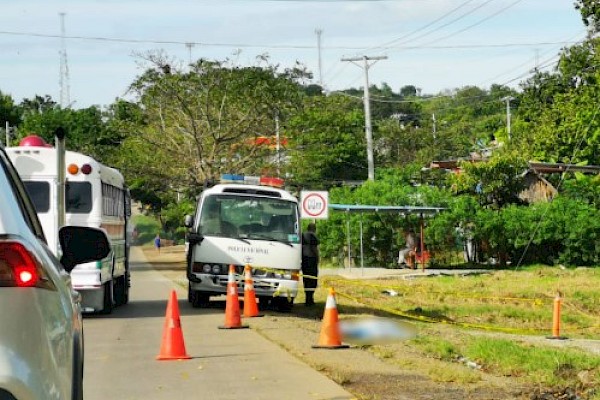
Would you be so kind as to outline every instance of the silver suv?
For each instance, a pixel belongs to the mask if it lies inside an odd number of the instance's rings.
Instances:
[[[69,273],[77,264],[106,257],[112,251],[103,231],[91,228],[63,227],[59,234],[63,255],[59,263],[47,246],[43,232],[34,209],[21,181],[0,144],[0,400],[81,400],[83,396],[83,328],[78,293],[72,290]]]

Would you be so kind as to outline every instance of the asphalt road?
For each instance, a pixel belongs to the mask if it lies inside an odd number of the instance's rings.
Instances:
[[[352,395],[335,383],[289,354],[251,329],[222,330],[217,328],[224,323],[224,311],[220,309],[193,309],[187,301],[185,291],[146,264],[140,249],[132,248],[132,283],[130,304],[115,309],[109,316],[93,315],[84,317],[85,341],[85,359],[84,396],[86,400],[145,400],[199,398],[221,400],[229,399],[260,400],[280,399],[295,400],[320,399],[339,400],[354,399]],[[192,360],[156,361],[161,343],[167,303],[172,290],[176,290],[185,347]]]

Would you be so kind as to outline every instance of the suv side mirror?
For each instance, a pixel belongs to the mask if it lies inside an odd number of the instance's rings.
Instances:
[[[100,260],[106,257],[110,254],[111,248],[109,241],[104,231],[96,228],[73,226],[64,226],[59,231],[59,239],[62,252],[61,263],[67,272],[70,272],[79,264],[92,261]]]
[[[184,226],[188,228],[191,228],[193,225],[193,217],[190,215],[186,215],[184,219]]]

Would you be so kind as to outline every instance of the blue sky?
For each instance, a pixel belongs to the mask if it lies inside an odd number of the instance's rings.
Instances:
[[[38,94],[60,99],[59,73],[61,42],[59,12],[65,12],[66,37],[66,49],[68,57],[70,97],[73,108],[110,104],[118,97],[127,97],[127,87],[141,71],[139,54],[161,49],[185,66],[190,57],[223,60],[229,57],[241,65],[255,65],[257,55],[268,53],[272,61],[286,68],[299,61],[315,74],[315,84],[319,79],[316,29],[321,29],[321,55],[323,84],[330,90],[363,86],[362,68],[340,60],[344,57],[369,56],[388,56],[368,69],[371,84],[387,83],[396,91],[405,85],[414,85],[429,95],[469,85],[487,88],[494,83],[516,87],[535,65],[551,69],[561,48],[584,38],[585,28],[571,0],[398,0],[382,1],[188,0],[0,0],[0,91],[12,95],[17,102]]]

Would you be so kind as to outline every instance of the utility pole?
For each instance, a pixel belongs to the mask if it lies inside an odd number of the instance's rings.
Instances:
[[[507,124],[507,131],[508,141],[511,141],[511,122],[510,105],[510,101],[515,99],[511,96],[506,96],[501,99],[501,100],[506,102],[506,106]]]
[[[192,63],[192,48],[194,47],[194,43],[189,42],[184,45],[188,48],[189,61],[190,66]]]
[[[435,115],[436,114],[432,113],[433,130],[432,132],[434,141],[436,140],[436,120]]]
[[[66,202],[65,157],[66,152],[65,147],[65,142],[66,132],[61,126],[54,131],[55,140],[57,176],[56,187],[56,203],[57,209],[55,223],[55,234],[58,238],[58,233],[61,227],[65,226],[66,216],[66,210],[65,206]],[[60,69],[60,102],[63,109],[69,107],[70,103],[69,82],[69,73],[68,69],[65,36],[65,12],[59,13],[61,20],[61,46]],[[55,252],[60,255],[60,245],[57,240]]]
[[[280,177],[280,138],[279,117],[279,113],[280,112],[276,111],[275,117],[275,121],[276,143],[276,152],[277,176]]]
[[[70,103],[69,73],[67,59],[66,45],[65,38],[65,17],[66,13],[62,12],[59,13],[61,20],[61,40],[60,63],[60,77],[59,81],[60,87],[60,104],[62,108],[68,107]]]
[[[314,30],[317,36],[318,56],[318,62],[319,80],[319,84],[322,88],[323,86],[322,68],[321,49],[321,40],[322,30],[318,28],[318,29]]]
[[[10,142],[11,130],[10,125],[8,121],[6,121],[5,130],[5,135],[6,140],[5,141],[5,147],[9,147],[10,146]]]
[[[342,58],[342,61],[352,62],[360,66],[360,65],[355,62],[362,60],[363,62],[363,68],[365,73],[364,94],[363,98],[365,114],[365,129],[367,145],[368,180],[374,181],[374,168],[373,145],[370,105],[369,90],[369,84],[368,71],[371,65],[375,64],[377,61],[387,59],[387,56],[379,56],[375,57],[361,56],[363,57],[349,58]],[[370,65],[369,61],[375,61]]]

